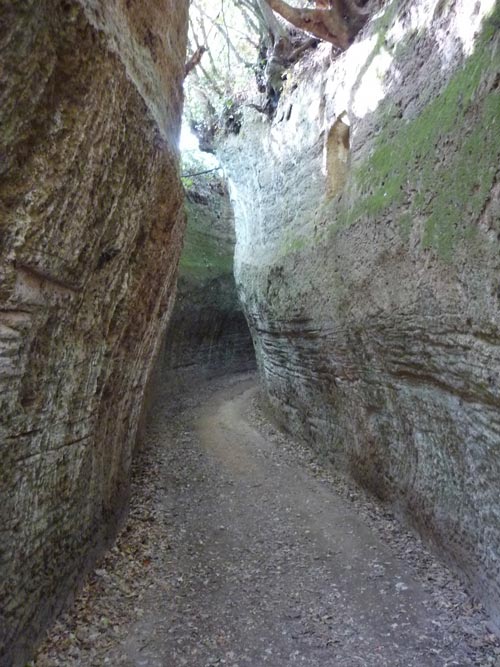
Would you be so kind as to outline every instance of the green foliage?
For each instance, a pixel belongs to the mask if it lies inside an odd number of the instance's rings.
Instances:
[[[201,172],[214,166],[214,161],[212,157],[207,156],[194,147],[193,149],[186,149],[182,151],[181,158],[181,168],[184,175],[197,172]]]
[[[254,64],[257,57],[259,38],[257,27],[248,22],[248,14],[233,0],[197,0],[191,3],[189,40],[191,53],[200,45],[205,45],[208,49],[201,62],[186,79],[186,103],[185,107],[188,123],[192,126],[201,127],[207,123],[217,122],[231,109],[252,83],[254,79]]]
[[[194,186],[194,181],[192,177],[181,176],[181,181],[185,190],[188,191]]]
[[[214,156],[204,153],[197,148],[191,149],[184,149],[181,154],[181,180],[186,192],[190,191],[195,187],[198,177],[203,175],[207,172],[218,169],[219,165],[217,160]]]

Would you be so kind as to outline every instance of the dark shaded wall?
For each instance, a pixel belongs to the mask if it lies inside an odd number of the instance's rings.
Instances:
[[[188,189],[186,201],[187,226],[184,247],[180,262],[177,298],[170,322],[161,361],[165,373],[183,373],[191,371],[211,376],[254,369],[256,364],[253,344],[243,310],[237,295],[233,271],[233,262],[235,241],[233,212],[227,189],[222,179],[215,176],[196,178],[196,183]]]
[[[0,336],[0,666],[23,666],[42,630],[53,617],[94,553],[112,533],[127,493],[129,468],[146,381],[171,310],[184,224],[183,195],[177,168],[177,143],[180,124],[188,3],[181,0],[108,1],[0,0],[0,20]]]

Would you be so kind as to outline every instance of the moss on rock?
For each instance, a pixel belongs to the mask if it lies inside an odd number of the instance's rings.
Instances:
[[[378,216],[391,208],[408,207],[408,212],[401,216],[403,237],[409,238],[408,216],[419,214],[425,216],[422,238],[423,248],[433,248],[442,259],[451,261],[456,243],[472,238],[471,227],[480,215],[488,199],[496,174],[495,164],[500,164],[500,92],[496,84],[500,69],[500,54],[496,29],[499,9],[487,21],[475,51],[460,70],[454,74],[442,92],[413,120],[396,120],[389,107],[384,115],[382,126],[371,155],[352,176],[352,181],[361,193],[353,207],[340,212],[335,226],[345,227],[365,217]]]

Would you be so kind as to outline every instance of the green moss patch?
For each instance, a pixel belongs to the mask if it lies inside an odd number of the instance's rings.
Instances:
[[[500,161],[500,90],[492,85],[489,92],[483,92],[488,78],[491,82],[500,71],[500,51],[495,33],[498,29],[500,9],[496,9],[493,15],[486,21],[482,37],[474,53],[453,76],[444,90],[412,121],[397,119],[388,111],[371,156],[353,175],[353,180],[362,192],[354,208],[340,213],[335,227],[342,227],[367,217],[377,217],[391,209],[405,208],[407,212],[402,218],[402,237],[409,237],[409,219],[418,213],[425,218],[422,242],[424,247],[435,249],[442,258],[448,261],[452,259],[456,242],[474,237],[470,227],[478,218],[488,199]]]
[[[232,274],[233,268],[233,249],[231,244],[221,242],[211,234],[209,226],[210,222],[206,217],[208,213],[205,207],[194,204],[188,202],[186,206],[188,221],[183,250],[180,260],[179,269],[179,276],[191,282],[204,282],[228,274]]]
[[[310,240],[305,237],[301,235],[293,236],[288,232],[280,248],[279,255],[287,255],[292,253],[297,252],[310,245]]]

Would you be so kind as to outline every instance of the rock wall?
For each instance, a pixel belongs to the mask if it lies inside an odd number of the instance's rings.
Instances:
[[[55,614],[87,563],[111,533],[126,496],[130,461],[146,382],[171,309],[184,223],[176,149],[180,124],[188,2],[181,0],[63,0],[26,0],[19,2],[0,0],[0,156],[0,665],[23,666],[44,626]]]
[[[196,177],[196,183],[189,187],[186,199],[187,226],[183,251],[180,259],[178,293],[160,361],[162,373],[184,375],[190,372],[212,376],[226,373],[246,371],[255,368],[255,354],[250,333],[243,310],[238,298],[233,271],[233,263],[235,240],[233,211],[225,182],[217,176]]]
[[[236,278],[256,342],[260,373],[277,417],[390,505],[425,536],[459,571],[488,606],[498,627],[500,619],[500,505],[497,482],[500,477],[500,181],[500,12],[494,0],[470,1],[404,0],[386,3],[345,54],[334,60],[325,45],[290,72],[273,122],[246,108],[240,135],[226,137],[220,148],[236,204]]]

